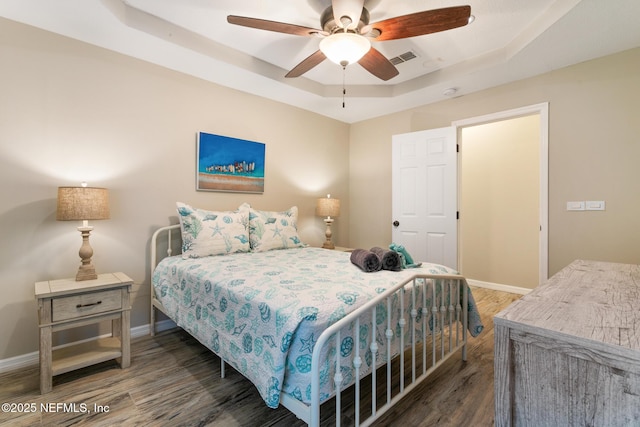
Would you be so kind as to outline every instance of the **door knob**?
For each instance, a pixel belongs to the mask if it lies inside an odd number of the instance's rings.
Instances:
[[[398,227],[400,225],[399,221],[395,220],[393,223],[394,228],[395,227]]]

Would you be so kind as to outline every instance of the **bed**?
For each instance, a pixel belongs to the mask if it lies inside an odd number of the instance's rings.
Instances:
[[[354,425],[370,425],[458,350],[466,361],[467,332],[477,336],[483,329],[465,278],[445,266],[424,263],[419,268],[365,273],[352,263],[348,252],[309,247],[297,237],[295,207],[283,212],[256,211],[244,204],[236,211],[216,212],[199,210],[179,203],[180,224],[160,228],[153,234],[151,252],[152,285],[151,300],[151,326],[154,334],[156,310],[160,311],[221,358],[222,376],[226,362],[254,384],[267,406],[274,408],[282,404],[310,426],[319,426],[321,404],[335,405],[336,425],[340,425],[342,409],[350,406]],[[368,395],[367,408],[361,408],[360,401],[363,394]],[[216,249],[209,248],[214,235]],[[348,395],[354,402],[342,402]]]

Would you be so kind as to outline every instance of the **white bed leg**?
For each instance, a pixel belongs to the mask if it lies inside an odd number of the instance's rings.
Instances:
[[[339,349],[336,353],[336,371],[334,375],[334,380],[336,392],[335,398],[336,412],[336,416],[335,425],[338,427],[340,426],[341,414],[341,390],[343,378],[341,373],[340,354]],[[340,349],[340,331],[337,331],[335,338],[336,348]],[[356,394],[359,389],[357,388],[359,383],[356,381]],[[358,349],[356,345],[356,353]],[[357,341],[358,346],[359,345],[359,341]],[[356,406],[359,407],[357,403],[356,402]],[[355,330],[358,330],[357,326]],[[356,321],[357,324],[357,318]]]
[[[225,378],[225,363],[223,359],[221,357],[220,362],[221,366],[220,370],[220,374],[221,378]]]
[[[462,281],[463,291],[463,322],[462,331],[463,339],[462,356],[462,360],[466,362],[467,360],[467,339],[468,317],[468,295],[469,289],[468,285],[465,280]]]
[[[371,340],[370,349],[372,358],[375,364],[378,359],[378,347],[376,339],[376,328],[372,326],[371,331]],[[372,391],[371,402],[371,412],[374,417],[377,409],[377,393]],[[376,325],[377,313],[377,306],[373,306],[372,312],[371,325]],[[377,390],[377,375],[374,373],[371,377],[372,384],[371,386],[371,390]]]
[[[152,300],[150,310],[150,336],[155,336],[155,309]],[[153,292],[153,288],[152,287],[151,292]]]
[[[430,280],[432,290],[431,297],[432,295],[431,314],[432,324],[431,328],[432,358],[432,366],[436,366],[437,362],[437,335],[438,321],[437,314],[438,312],[436,288],[437,290],[436,280]]]
[[[392,376],[391,355],[391,343],[394,333],[391,326],[391,316],[387,316],[387,327],[385,335],[387,339],[386,354],[387,380],[387,404],[391,403],[392,393],[392,385],[391,380]],[[387,313],[391,313],[391,298],[387,297],[386,299],[387,303]]]

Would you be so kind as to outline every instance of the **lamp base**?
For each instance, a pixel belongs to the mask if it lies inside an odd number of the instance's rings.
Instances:
[[[82,245],[79,251],[79,255],[81,259],[81,263],[76,276],[76,281],[80,281],[97,279],[97,275],[93,264],[91,258],[93,254],[93,250],[89,242],[89,234],[94,227],[84,226],[78,228],[82,236]]]
[[[324,220],[327,226],[325,233],[326,240],[323,244],[322,248],[327,249],[335,249],[335,247],[331,239],[332,236],[331,225],[334,219],[330,218],[325,218]]]
[[[327,249],[335,249],[335,245],[331,242],[324,242],[322,248]]]
[[[97,274],[93,265],[92,264],[90,265],[82,265],[80,266],[76,275],[76,281],[92,280],[97,279]]]

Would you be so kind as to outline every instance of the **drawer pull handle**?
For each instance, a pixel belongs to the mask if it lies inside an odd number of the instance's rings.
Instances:
[[[86,304],[78,304],[77,303],[76,308],[80,308],[93,306],[98,305],[102,303],[102,301],[97,301],[97,302]]]

